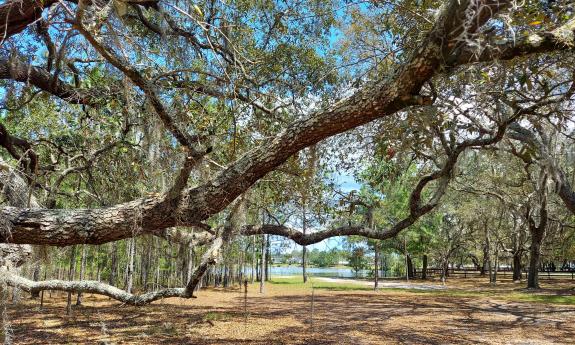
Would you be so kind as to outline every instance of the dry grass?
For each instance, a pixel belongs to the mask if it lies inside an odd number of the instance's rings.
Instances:
[[[421,292],[395,289],[378,291],[352,290],[339,291],[315,289],[313,323],[311,319],[311,292],[310,285],[288,283],[268,284],[264,295],[259,294],[257,285],[249,286],[247,324],[243,310],[243,295],[239,289],[210,289],[199,292],[197,299],[187,300],[172,298],[143,307],[124,306],[105,298],[87,295],[83,306],[76,308],[70,317],[65,317],[65,295],[46,299],[44,310],[39,310],[37,301],[28,300],[17,306],[11,306],[9,312],[16,344],[260,344],[572,344],[575,337],[575,306],[527,301],[532,294],[523,290],[519,285],[506,281],[493,288],[481,280],[469,279],[449,282],[449,291]],[[571,281],[555,282],[535,296],[565,296],[573,294]]]

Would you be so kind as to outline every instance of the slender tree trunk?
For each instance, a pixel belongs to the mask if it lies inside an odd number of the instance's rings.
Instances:
[[[307,246],[304,245],[302,249],[302,266],[303,282],[307,284],[307,273],[306,269],[307,263]],[[306,209],[304,204],[302,215],[303,215],[302,222],[302,229],[304,236],[305,236],[307,228],[306,215]]]
[[[118,243],[117,241],[112,243],[111,263],[109,279],[109,284],[113,286],[117,286],[116,285],[118,258]]]
[[[442,283],[445,284],[448,273],[449,267],[449,260],[446,258],[445,258],[442,263],[442,267],[441,278]]]
[[[493,269],[489,271],[493,272],[492,273],[490,280],[491,285],[492,284],[496,284],[497,282],[497,274],[499,261],[498,263],[498,252],[496,249],[493,262]]]
[[[91,261],[90,262],[90,270],[89,268],[90,273],[89,280],[96,280],[95,275],[96,271],[95,266],[96,268],[99,264],[99,257],[96,252],[97,250],[97,248],[92,247],[92,254],[93,256]]]
[[[68,280],[70,281],[74,280],[75,267],[76,257],[76,245],[71,246],[70,261],[68,276]],[[67,306],[66,311],[67,315],[71,315],[72,305],[72,292],[68,292],[67,301]]]
[[[38,281],[40,279],[41,267],[40,257],[38,256],[35,257],[35,258],[33,274],[33,279],[34,281]],[[35,291],[31,293],[31,298],[36,298],[40,297],[40,293],[37,291]],[[35,252],[39,249],[35,248]]]
[[[267,242],[265,236],[266,235],[263,235],[262,240],[261,256],[260,271],[261,271],[260,276],[260,293],[264,293],[265,270],[266,252],[266,246]]]
[[[256,237],[254,236],[252,236],[252,246],[251,265],[251,276],[250,281],[251,279],[251,284],[253,284],[255,280],[256,272],[257,268],[256,261]]]
[[[155,282],[156,290],[158,290],[160,289],[161,281],[161,277],[160,262],[159,258],[158,258],[156,266]]]
[[[44,298],[44,290],[42,290],[40,294],[40,310],[44,309],[43,308]],[[45,269],[44,272],[44,280],[48,279],[47,278],[47,269]]]
[[[194,249],[192,245],[190,245],[188,252],[187,278],[188,282],[191,278],[193,273],[194,261]]]
[[[489,245],[486,238],[486,243],[484,244],[483,251],[483,256],[482,265],[480,269],[480,274],[481,276],[485,276],[487,271],[489,256]]]
[[[126,278],[126,289],[125,289],[128,293],[132,293],[133,283],[134,259],[135,255],[135,237],[132,237],[129,243],[129,254],[127,267]]]
[[[413,261],[411,255],[407,254],[406,258],[407,266],[407,270],[409,279],[413,279],[414,277],[414,271],[413,273],[414,268]]]
[[[379,256],[379,245],[378,241],[376,241],[374,247],[374,290],[377,290],[378,288],[379,268],[378,270]]]
[[[521,281],[522,277],[521,266],[521,252],[517,251],[513,253],[513,281],[517,282]]]
[[[411,260],[409,256],[409,254],[407,250],[407,241],[405,235],[404,237],[404,241],[405,259],[405,264],[406,276],[406,280],[409,281],[410,276],[411,264],[410,262]]]
[[[80,278],[79,276],[80,281],[84,280],[86,265],[86,255],[87,255],[86,251],[87,249],[85,244],[83,244],[82,247],[81,265],[80,270]],[[79,306],[82,304],[82,292],[78,292],[77,296],[76,305]]]
[[[265,280],[268,281],[270,280],[270,261],[271,257],[270,246],[270,237],[269,235],[265,235],[266,241],[266,253],[265,270],[266,274],[265,275]]]

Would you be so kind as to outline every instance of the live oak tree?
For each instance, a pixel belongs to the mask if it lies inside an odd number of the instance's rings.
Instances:
[[[7,283],[28,291],[53,290],[100,293],[137,306],[168,296],[191,297],[203,276],[218,259],[220,251],[238,235],[278,235],[305,246],[335,236],[358,235],[381,240],[395,236],[438,206],[461,154],[470,149],[489,146],[501,141],[508,126],[560,97],[550,93],[542,102],[506,104],[493,98],[487,90],[506,86],[490,79],[493,73],[516,74],[515,67],[560,51],[572,50],[575,21],[559,5],[529,4],[522,7],[508,1],[448,1],[417,6],[406,2],[354,4],[336,1],[286,2],[207,1],[195,4],[166,1],[55,1],[13,0],[0,5],[2,55],[0,65],[5,101],[0,142],[13,167],[18,167],[33,191],[44,197],[46,208],[1,206],[2,243],[59,246],[106,243],[146,235],[177,239],[193,246],[208,246],[183,288],[169,288],[137,295],[97,281],[34,281],[3,271]],[[242,196],[304,149],[333,136],[372,123],[384,137],[393,132],[430,165],[411,191],[406,216],[385,229],[376,230],[361,224],[349,224],[306,234],[285,225],[234,222],[242,210]],[[325,48],[334,38],[330,32],[335,27],[354,35],[338,49]],[[410,119],[423,120],[418,131],[412,129]],[[440,153],[439,158],[430,157],[422,148]],[[455,117],[468,119],[466,124],[451,120]],[[482,106],[481,111],[468,111],[470,106]]]

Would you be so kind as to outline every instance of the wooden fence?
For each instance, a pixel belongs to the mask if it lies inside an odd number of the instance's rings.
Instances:
[[[575,273],[574,269],[569,271],[539,271],[539,279],[568,279],[575,280]],[[478,270],[470,268],[469,269],[465,268],[458,269],[454,268],[449,268],[448,276],[464,278],[473,277],[479,277],[482,273]],[[498,276],[503,278],[512,277],[513,273],[512,269],[508,268],[500,268],[497,272]],[[434,277],[441,276],[441,269],[437,268],[427,268],[427,277]],[[421,276],[421,271],[417,271],[416,275],[419,279]],[[522,271],[523,275],[526,276],[528,272]],[[489,275],[488,270],[484,274]]]

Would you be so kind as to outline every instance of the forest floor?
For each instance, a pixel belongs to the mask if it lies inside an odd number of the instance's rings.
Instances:
[[[226,289],[204,289],[197,293],[198,298],[189,300],[170,298],[142,307],[127,306],[99,296],[85,295],[83,306],[75,307],[71,316],[65,316],[65,294],[45,295],[44,307],[40,310],[38,300],[24,300],[18,305],[8,305],[7,316],[11,324],[13,344],[306,344],[572,344],[575,337],[575,281],[542,281],[542,289],[536,292],[523,290],[524,283],[517,285],[505,279],[493,287],[481,279],[455,279],[448,281],[445,289],[382,289],[374,292],[363,282],[326,282],[316,278],[304,286],[298,278],[276,278],[265,285],[265,294],[259,294],[259,284],[249,285],[247,297],[247,314],[244,310],[244,295],[238,287]],[[428,280],[426,284],[441,284]],[[410,284],[421,284],[420,280]]]

